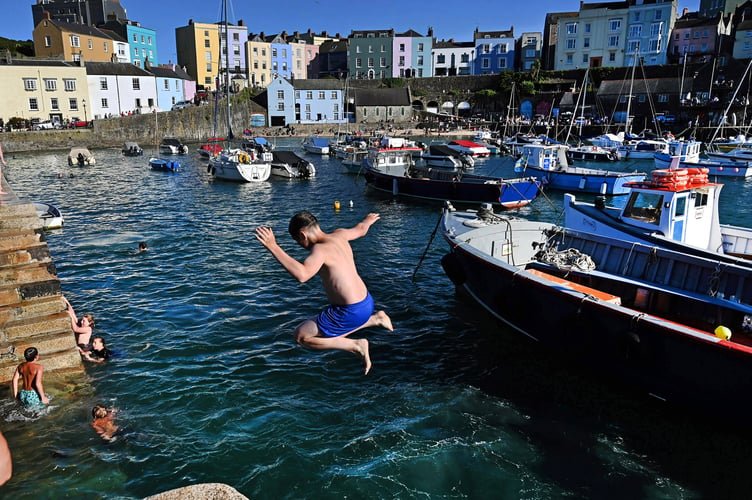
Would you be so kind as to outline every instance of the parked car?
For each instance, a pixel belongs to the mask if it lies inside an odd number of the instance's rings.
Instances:
[[[78,117],[72,117],[70,121],[70,123],[69,127],[72,128],[85,128],[89,126],[89,122],[83,120]]]
[[[179,101],[175,103],[172,107],[172,110],[176,110],[181,109],[188,108],[192,106],[192,102],[187,100],[185,101]]]
[[[32,127],[32,130],[49,130],[58,129],[62,128],[59,122],[54,122],[50,120],[45,120],[34,124]]]

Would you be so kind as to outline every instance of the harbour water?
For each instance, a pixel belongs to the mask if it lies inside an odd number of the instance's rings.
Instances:
[[[9,155],[5,175],[18,195],[58,205],[65,215],[65,228],[47,236],[64,292],[79,313],[90,312],[115,355],[109,362],[86,368],[86,375],[63,386],[48,386],[53,402],[44,415],[25,416],[8,396],[0,404],[0,428],[10,443],[15,475],[0,491],[3,498],[138,498],[194,483],[223,481],[253,499],[405,498],[486,499],[610,498],[615,499],[740,498],[751,490],[750,436],[746,429],[728,426],[726,414],[710,418],[660,402],[558,357],[503,327],[475,305],[458,296],[439,266],[446,247],[437,234],[418,269],[417,265],[438,223],[440,204],[394,199],[367,191],[362,176],[346,175],[337,160],[308,156],[317,166],[317,178],[237,185],[212,180],[197,154],[179,158],[184,167],[178,174],[149,171],[146,158],[122,158],[118,150],[94,150],[96,167],[68,167],[65,151]],[[305,208],[318,216],[325,231],[359,222],[369,211],[382,214],[367,236],[353,243],[358,267],[378,305],[391,315],[396,331],[367,330],[374,367],[365,377],[359,358],[343,352],[307,351],[293,343],[291,332],[300,321],[317,313],[327,300],[317,279],[298,285],[256,241],[252,232],[259,224],[272,226],[281,245],[298,259],[307,255],[286,233],[289,216]],[[723,221],[751,225],[750,180],[729,180],[723,194]],[[117,423],[125,429],[114,443],[103,442],[90,426],[92,406],[99,403],[118,408]],[[527,217],[557,220],[562,194],[551,192],[520,213]],[[512,159],[493,158],[476,163],[476,172],[513,176]],[[650,170],[652,162],[609,164],[609,168]],[[275,145],[299,150],[300,139],[285,139]],[[136,254],[139,240],[148,242],[148,252]]]

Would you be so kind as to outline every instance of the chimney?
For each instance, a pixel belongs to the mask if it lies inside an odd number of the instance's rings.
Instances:
[[[685,6],[682,13],[682,17],[684,17],[689,13],[689,9],[686,7]]]
[[[49,20],[51,19],[51,15],[50,12],[45,10],[44,12],[43,10],[43,19]]]
[[[308,28],[307,33],[310,37],[312,34],[312,29],[310,28]]]
[[[264,40],[265,42],[265,35],[264,31],[261,31],[259,35],[263,42]]]
[[[293,35],[295,38],[299,38],[299,31],[295,30],[297,31],[294,31]]]
[[[188,24],[189,26],[194,24],[194,20],[193,19],[189,19]]]
[[[244,26],[244,22],[241,18],[239,21],[238,19],[238,26],[242,26],[240,27]]]

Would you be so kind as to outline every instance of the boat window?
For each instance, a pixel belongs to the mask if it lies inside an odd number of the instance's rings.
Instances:
[[[676,198],[675,204],[674,217],[676,218],[684,216],[686,213],[686,202],[687,200],[685,196],[681,196]]]
[[[695,200],[694,207],[703,207],[708,205],[708,191],[703,189],[704,190],[698,190],[693,193]]]
[[[663,200],[663,195],[654,193],[648,193],[638,192],[632,194],[623,212],[623,216],[632,219],[657,225],[660,221],[661,211]]]

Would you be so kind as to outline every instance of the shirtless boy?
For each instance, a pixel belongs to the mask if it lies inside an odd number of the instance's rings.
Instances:
[[[110,441],[114,441],[115,435],[119,428],[115,423],[114,418],[114,409],[108,409],[101,405],[95,405],[92,409],[92,416],[93,420],[91,424],[97,433],[105,440]]]
[[[263,227],[256,228],[256,237],[262,244],[296,280],[302,283],[319,274],[330,305],[315,318],[308,319],[295,329],[295,341],[302,346],[313,349],[336,349],[351,352],[361,357],[365,366],[365,375],[371,368],[368,340],[364,339],[349,339],[348,335],[358,330],[373,326],[381,326],[391,331],[393,327],[389,316],[383,311],[374,312],[374,302],[363,281],[358,274],[349,242],[366,235],[370,227],[379,219],[379,214],[369,213],[363,221],[351,228],[341,228],[327,234],[321,229],[315,216],[307,212],[301,212],[292,217],[288,229],[294,240],[311,253],[302,263],[288,255],[277,243],[271,228]]]
[[[37,363],[39,357],[38,350],[34,347],[29,347],[24,351],[24,355],[26,362],[20,364],[15,371],[12,380],[12,391],[14,399],[18,397],[23,405],[28,408],[50,403],[45,394],[42,381],[44,368],[41,364]],[[19,392],[18,381],[23,376],[23,386]]]

